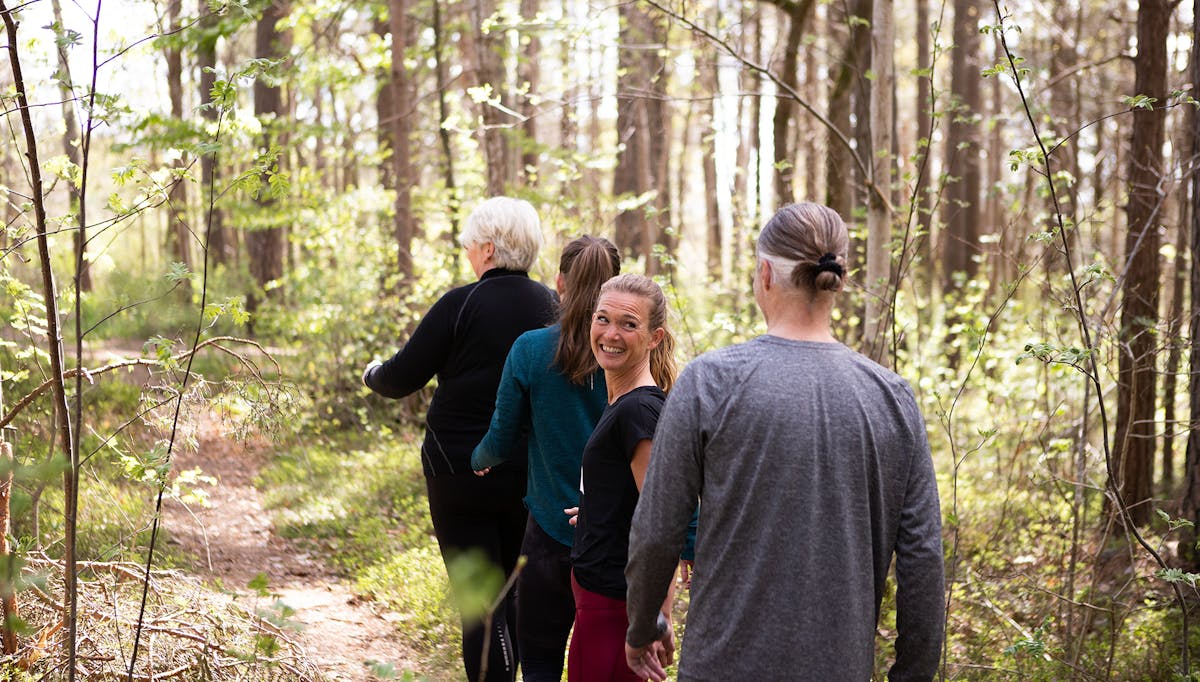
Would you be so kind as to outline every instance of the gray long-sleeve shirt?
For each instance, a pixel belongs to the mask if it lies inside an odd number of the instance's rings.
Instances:
[[[901,378],[840,344],[793,341],[766,336],[696,358],[683,372],[667,400],[654,440],[650,466],[633,522],[627,573],[630,644],[643,645],[654,638],[656,616],[683,545],[684,533],[698,498],[702,498],[690,605],[678,669],[680,680],[869,680],[874,666],[875,629],[892,556],[896,559],[898,641],[891,680],[929,680],[936,673],[944,628],[944,576],[938,492],[923,420],[909,385]]]

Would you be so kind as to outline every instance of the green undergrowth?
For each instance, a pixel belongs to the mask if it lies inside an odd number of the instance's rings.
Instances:
[[[446,573],[429,520],[424,481],[419,457],[420,437],[415,431],[387,432],[371,440],[359,434],[330,437],[316,437],[279,455],[260,475],[258,486],[264,491],[266,508],[272,512],[278,532],[320,555],[344,574],[356,591],[381,603],[396,615],[396,636],[421,656],[421,671],[407,671],[433,680],[452,679],[458,668],[459,619],[449,599]]]

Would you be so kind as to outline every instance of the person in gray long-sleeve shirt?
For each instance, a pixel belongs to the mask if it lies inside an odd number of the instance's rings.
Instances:
[[[910,386],[900,377],[835,341],[829,328],[833,301],[845,278],[846,227],[835,211],[813,203],[782,207],[760,234],[754,291],[768,325],[767,336],[700,356],[687,366],[667,401],[654,438],[651,464],[632,525],[626,574],[629,623],[626,651],[630,668],[649,679],[662,680],[673,649],[670,634],[659,631],[658,615],[694,509],[702,497],[690,604],[679,669],[679,680],[869,680],[873,672],[876,628],[890,564],[895,556],[897,640],[889,680],[930,680],[937,673],[944,628],[944,572],[938,491],[923,420]]]

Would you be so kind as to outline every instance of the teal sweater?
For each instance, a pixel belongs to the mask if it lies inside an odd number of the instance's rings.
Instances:
[[[527,332],[515,340],[505,363],[488,432],[472,453],[470,466],[477,471],[503,463],[522,433],[528,428],[528,479],[525,503],[532,517],[545,532],[563,545],[572,546],[574,531],[562,509],[578,505],[581,459],[583,449],[606,405],[607,394],[603,371],[598,369],[582,386],[573,384],[552,365],[560,330],[557,325]]]

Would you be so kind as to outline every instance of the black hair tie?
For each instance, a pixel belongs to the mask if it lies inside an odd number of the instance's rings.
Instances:
[[[844,268],[838,264],[836,254],[832,253],[826,253],[818,259],[816,270],[818,273],[825,272],[831,272],[840,277],[844,276]]]

